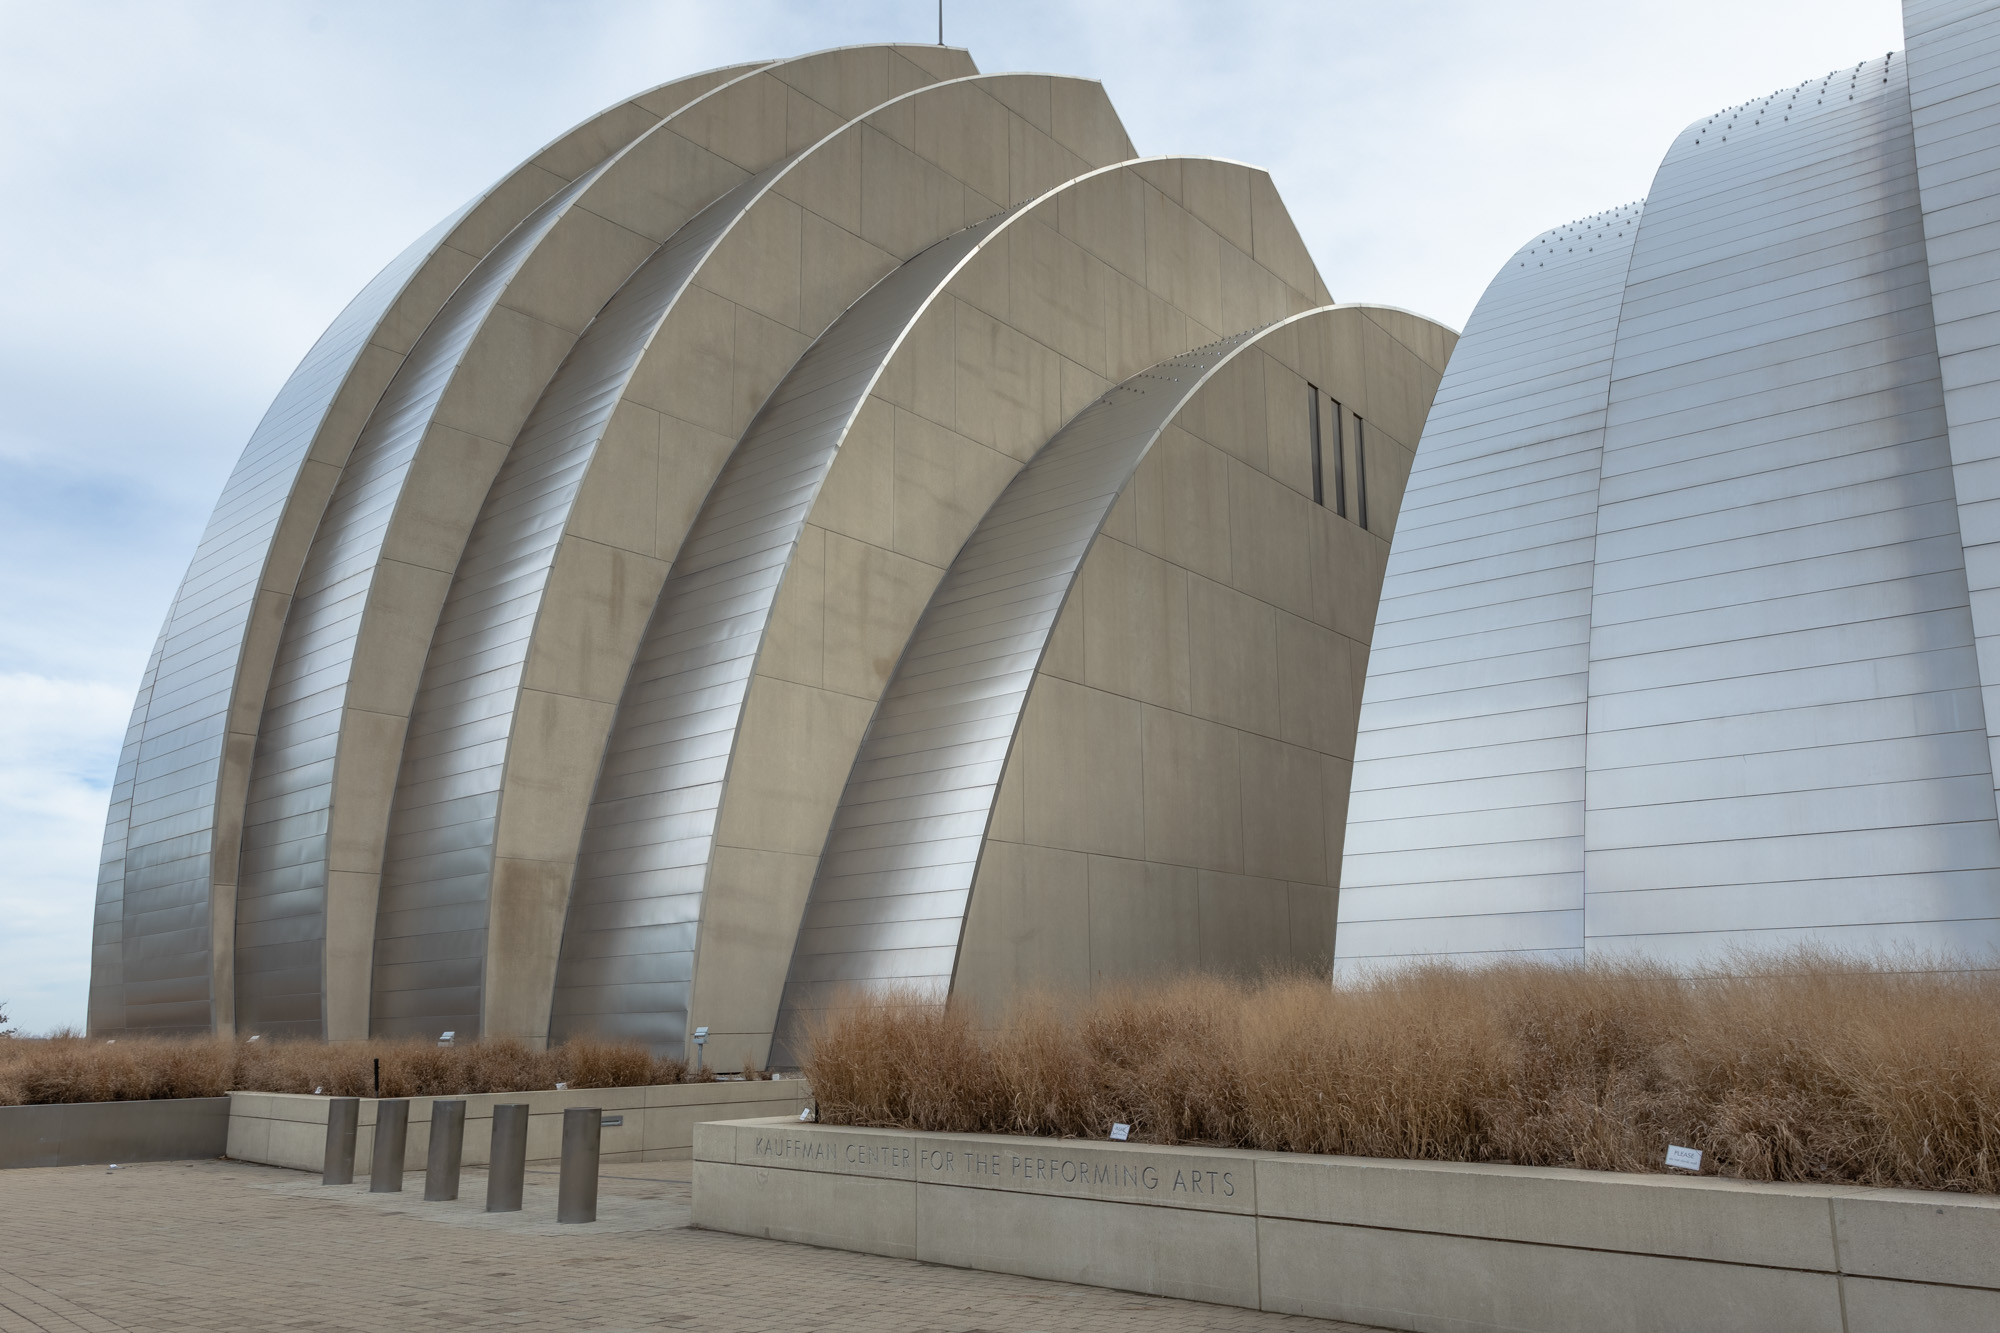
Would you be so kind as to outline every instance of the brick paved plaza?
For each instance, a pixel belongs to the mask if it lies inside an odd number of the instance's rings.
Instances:
[[[401,1195],[369,1195],[365,1181],[328,1189],[303,1172],[224,1161],[0,1172],[0,1333],[98,1333],[102,1330],[560,1330],[564,1333],[649,1329],[842,1330],[920,1333],[1206,1330],[1353,1330],[1353,1326],[826,1250],[689,1229],[689,1162],[606,1166],[596,1225],[558,1226],[553,1173],[530,1174],[523,1213],[485,1215],[483,1171],[468,1168],[458,1203],[425,1204],[420,1174],[410,1176]]]

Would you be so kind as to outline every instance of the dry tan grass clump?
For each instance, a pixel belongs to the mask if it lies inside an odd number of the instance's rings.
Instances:
[[[578,1088],[640,1086],[683,1081],[689,1073],[683,1062],[657,1058],[643,1044],[580,1039],[541,1052],[513,1040],[467,1041],[445,1048],[423,1039],[334,1044],[266,1039],[249,1043],[226,1038],[123,1038],[110,1042],[62,1034],[45,1041],[0,1039],[0,1105],[212,1096],[235,1090],[374,1096],[374,1060],[381,1060],[381,1095],[389,1097],[453,1095],[550,1089],[559,1081]]]
[[[1120,1120],[1144,1141],[1385,1157],[1661,1172],[1668,1143],[1703,1149],[1705,1173],[1759,1180],[1859,1184],[2000,1193],[2000,975],[1802,953],[1733,962],[1727,970],[1690,979],[1641,963],[1424,965],[1330,988],[1323,978],[1279,977],[1252,984],[1199,977],[1063,1002],[1037,997],[985,1032],[963,1010],[890,994],[835,1011],[815,1033],[806,1067],[824,1123],[1101,1138]]]

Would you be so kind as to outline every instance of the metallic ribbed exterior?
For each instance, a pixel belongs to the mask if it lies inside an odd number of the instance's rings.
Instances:
[[[387,841],[377,928],[372,1020],[378,1032],[480,1031],[480,999],[495,826],[511,726],[541,596],[581,479],[643,352],[702,261],[782,168],[775,167],[744,182],[688,222],[640,268],[585,331],[533,411],[492,485],[448,593],[411,718]]]
[[[955,971],[963,924],[1000,781],[1052,631],[1106,517],[1160,433],[1221,364],[1256,338],[1245,332],[1159,364],[1114,388],[1075,417],[1009,483],[948,569],[917,626],[868,731],[839,804],[814,880],[781,1003],[772,1060],[796,1064],[805,1024],[846,988],[897,987],[943,999]]]
[[[672,1050],[681,1046],[711,844],[745,698],[776,595],[822,482],[861,405],[913,322],[960,264],[1002,219],[996,217],[939,242],[891,273],[852,306],[808,349],[756,416],[704,502],[663,590],[618,711],[585,831],[556,980],[551,1037],[586,1031],[637,1038]]]
[[[1991,769],[2000,769],[2000,659],[2000,419],[2000,317],[1993,290],[2000,277],[2000,222],[1991,206],[2000,184],[2000,86],[1992,72],[2000,63],[2000,9],[1972,0],[1908,0],[1904,6],[1910,107],[1945,416],[1949,431],[1959,531],[1963,540]]]
[[[412,244],[361,291],[308,352],[254,432],[219,501],[171,609],[149,688],[143,691],[124,847],[121,922],[123,1021],[131,1028],[201,1030],[212,1024],[212,837],[224,734],[246,631],[274,533],[303,463],[334,397],[397,296],[463,210]]]
[[[1326,303],[1325,287],[1266,173],[1217,159],[1139,159],[1100,84],[1045,75],[980,76],[966,51],[863,45],[691,77],[624,101],[556,140],[414,245],[350,304],[284,388],[232,476],[148,665],[114,781],[96,900],[90,1023],[95,1031],[205,1029],[342,1040],[377,1035],[622,1036],[681,1051],[692,1000],[719,1036],[710,1057],[762,1061],[807,896],[816,913],[803,976],[841,946],[890,959],[871,974],[948,979],[990,805],[1042,650],[1094,537],[1161,427],[1248,334],[1211,343],[1220,331]],[[1303,379],[1281,426],[1257,432],[1255,464],[1203,441],[1174,494],[1209,551],[1241,522],[1246,568],[1305,568],[1325,555],[1324,526],[1301,521],[1286,473]],[[1432,325],[1386,352],[1359,321],[1346,332],[1357,392],[1389,414],[1389,461],[1401,469],[1451,340]],[[1302,588],[1313,617],[1364,625],[1373,577]],[[1064,420],[1130,370],[1198,341],[1209,345],[1113,391],[1044,450]],[[1345,649],[1306,636],[1288,662],[1327,662],[1350,699]],[[978,527],[909,651],[905,643],[960,541]],[[1326,732],[1331,710],[1299,707],[1277,729]],[[1247,961],[1295,953],[1290,941],[1244,936]],[[810,720],[749,703],[760,679]],[[962,880],[948,903],[925,886],[940,873]],[[1233,389],[1254,415],[1261,370]],[[868,733],[869,711],[891,678],[900,684]],[[1131,612],[1176,624],[1171,600]]]
[[[93,947],[91,1031],[204,1028],[215,1022],[210,951],[217,932],[211,918],[219,821],[225,837],[234,813],[217,807],[231,710],[261,696],[270,659],[248,660],[251,621],[261,585],[287,572],[269,568],[279,530],[297,502],[302,470],[341,392],[398,304],[417,284],[446,281],[463,255],[443,255],[462,224],[490,225],[513,209],[524,192],[539,198],[551,176],[542,158],[572,160],[604,149],[659,115],[640,104],[678,89],[689,95],[756,68],[747,64],[665,84],[588,120],[414,242],[357,295],[308,353],[261,421],[235,467],[175,600],[137,700],[108,816]],[[142,955],[128,975],[123,964],[128,945]],[[125,908],[130,871],[132,917]],[[138,984],[128,998],[127,975]]]
[[[1890,57],[1754,103],[1686,131],[1661,164],[1633,256],[1618,339],[1600,488],[1592,624],[1585,923],[1589,949],[1687,958],[1811,937],[1834,944],[1942,946],[1964,938],[1947,923],[1995,914],[2000,855],[1936,357],[1903,61]]]
[[[1984,955],[2000,940],[2000,846],[1954,461],[1971,443],[1948,429],[1932,305],[1938,257],[1928,254],[1904,60],[1890,55],[1727,110],[1688,128],[1663,160],[1623,267],[1596,467],[1454,512],[1449,463],[1468,447],[1503,457],[1509,436],[1556,439],[1570,430],[1571,410],[1550,401],[1539,377],[1494,373],[1510,350],[1528,348],[1499,321],[1496,296],[1540,275],[1539,254],[1517,255],[1490,292],[1444,382],[1399,529],[1366,691],[1337,953],[1343,966],[1399,957],[1558,948],[1688,963],[1801,942]],[[1496,780],[1464,736],[1427,762],[1415,728],[1468,710],[1500,716],[1519,679],[1536,680],[1561,723],[1538,773],[1517,762]],[[1440,537],[1471,543],[1538,523],[1552,502],[1577,518],[1575,541],[1525,577],[1550,579],[1545,598],[1496,601],[1488,562],[1475,556],[1420,587],[1408,577]],[[1542,288],[1531,295],[1528,328],[1604,328],[1607,287]],[[1408,628],[1454,597],[1483,657]],[[1492,381],[1491,426],[1471,432],[1445,411]],[[1550,898],[1534,904],[1514,874],[1532,868]],[[1587,698],[1576,708],[1578,643],[1588,645]],[[1973,81],[1991,93],[2000,67],[1989,55]],[[1512,866],[1494,846],[1537,856]]]
[[[94,915],[90,989],[88,994],[87,1031],[95,1033],[125,1029],[123,977],[122,913],[126,843],[140,740],[165,635],[164,625],[143,673],[135,707],[122,746],[109,801],[106,831],[102,849]]]
[[[237,915],[237,987],[244,1021],[264,1031],[319,1031],[327,875],[326,836],[344,704],[362,615],[401,488],[453,371],[521,265],[570,204],[603,170],[602,165],[572,182],[531,214],[475,267],[413,347],[357,441],[308,553],[279,648],[258,738],[246,810]]]
[[[1636,204],[1546,232],[1521,248],[1486,291],[1455,351],[1431,412],[1398,520],[1369,659],[1345,844],[1337,951],[1341,958],[1382,958],[1435,951],[1573,953],[1582,949],[1585,726],[1598,473],[1618,316],[1641,207]]]

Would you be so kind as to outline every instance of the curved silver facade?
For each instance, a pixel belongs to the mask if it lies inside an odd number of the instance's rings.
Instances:
[[[779,1013],[774,1059],[795,1064],[804,1022],[843,990],[895,985],[944,998],[955,968],[965,915],[1003,771],[1052,630],[1106,517],[1165,426],[1230,356],[1257,336],[1248,331],[1159,364],[1113,388],[1074,418],[1015,476],[969,538],[927,606],[864,740],[835,815],[798,937]]]
[[[1387,580],[1361,723],[1337,959],[1345,966],[1418,955],[1546,951],[1641,954],[1683,962],[1801,942],[1984,955],[2000,944],[2000,843],[1968,567],[1981,568],[1961,486],[1981,433],[1948,425],[1934,293],[1967,272],[1927,251],[1924,224],[1945,203],[1926,192],[1912,119],[1911,62],[1891,54],[1717,113],[1682,132],[1631,227],[1619,213],[1537,239],[1493,282],[1447,375],[1418,457]],[[2000,88],[2000,60],[1976,46],[1959,48],[1960,90]],[[1593,370],[1570,381],[1538,355],[1552,332]],[[1566,539],[1528,554],[1522,536],[1553,520]],[[1471,470],[1505,482],[1472,496],[1458,489]],[[1559,452],[1572,464],[1537,473],[1535,460]]]
[[[493,482],[447,596],[411,717],[385,850],[376,932],[373,1009],[378,1032],[478,1031],[494,833],[509,730],[539,604],[579,483],[643,352],[702,261],[779,170],[775,167],[741,184],[697,215],[636,272],[587,329],[537,405]]]
[[[1451,334],[1409,314],[1342,308],[1308,332],[1292,318],[1331,301],[1267,174],[1218,159],[1138,158],[1101,85],[1055,75],[980,75],[963,50],[873,45],[717,71],[640,94],[558,140],[414,246],[355,300],[283,390],[232,478],[143,681],[107,821],[93,950],[92,1031],[187,1028],[352,1039],[374,1034],[620,1035],[679,1052],[689,1022],[711,1026],[711,1060],[763,1062],[815,878],[823,889],[802,961],[824,956],[830,912],[851,911],[864,864],[882,863],[874,948],[897,954],[910,929],[943,940],[929,975],[946,976],[982,833],[884,859],[875,793],[913,781],[947,804],[999,793],[1006,738],[935,774],[860,777],[940,674],[973,614],[1014,644],[988,667],[1019,676],[1017,715],[1080,564],[1154,435],[1248,328],[1284,328],[1173,454],[1153,499],[1186,512],[1159,556],[1201,592],[1116,610],[1153,638],[1092,650],[1111,681],[1158,672],[1181,605],[1269,628],[1219,661],[1181,645],[1179,670],[1209,673],[1169,730],[1199,728],[1222,674],[1286,682],[1284,709],[1245,713],[1242,790],[1310,796],[1283,857],[1187,852],[1207,912],[1240,893],[1299,938],[1211,923],[1203,948],[1244,967],[1310,954],[1324,941],[1338,835],[1330,818],[1353,732],[1347,654],[1365,640],[1384,535]],[[1307,439],[1336,397],[1368,406],[1369,526],[1312,510]],[[956,906],[906,891],[943,844],[961,850]],[[1074,807],[1091,796],[1084,769],[1049,775],[1038,797]],[[1091,402],[1152,364],[1167,368],[1110,395],[1142,404],[1106,418]],[[1122,941],[1121,968],[1179,958],[1165,945]],[[1235,523],[1245,545],[1234,573],[1210,559]],[[1159,797],[1130,780],[1127,806]]]
[[[1598,479],[1615,336],[1641,203],[1545,232],[1520,250],[1485,292],[1453,356],[1420,444],[1391,553],[1372,644],[1348,818],[1336,951],[1341,958],[1500,950],[1557,955],[1582,948],[1585,732]]]
[[[1002,220],[996,217],[939,242],[892,273],[852,306],[804,355],[763,406],[705,500],[662,592],[619,708],[585,830],[556,979],[550,1036],[601,1031],[678,1049],[683,1041],[698,926],[715,825],[750,679],[779,588],[817,493],[865,398],[916,317],[961,262]]]
[[[327,833],[356,641],[397,503],[455,370],[518,270],[572,201],[593,182],[601,166],[566,186],[519,225],[467,277],[412,349],[357,441],[307,556],[279,648],[264,711],[246,804],[236,946],[239,1003],[245,1022],[275,1031],[319,1030],[328,862]]]
[[[266,621],[283,612],[299,573],[292,529],[316,523],[333,476],[353,444],[357,422],[407,349],[408,328],[428,320],[475,259],[546,194],[675,106],[755,67],[747,64],[663,84],[577,126],[413,243],[361,291],[308,352],[254,432],[224,489],[176,598],[137,701],[114,792],[101,874],[94,954],[101,957],[115,944],[121,961],[93,967],[92,1028],[201,1029],[233,1020],[233,988],[215,1013],[216,940],[227,953],[236,935],[234,889],[248,751],[271,668],[272,637],[253,628],[263,601]]]

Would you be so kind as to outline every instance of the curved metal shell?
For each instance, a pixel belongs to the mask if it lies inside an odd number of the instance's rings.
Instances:
[[[551,1037],[587,1030],[677,1048],[682,1044],[698,922],[714,826],[748,684],[779,586],[817,492],[864,399],[920,311],[1001,219],[995,217],[939,242],[891,273],[852,306],[807,350],[755,418],[708,495],[667,580],[620,706],[586,827],[556,981]]]
[[[317,1020],[338,1036],[366,1031],[381,841],[408,712],[435,621],[479,504],[542,386],[588,321],[665,235],[747,172],[727,156],[702,146],[793,93],[788,79],[829,78],[833,101],[868,96],[873,85],[921,86],[936,76],[914,63],[889,71],[890,48],[850,48],[766,67],[720,85],[654,124],[562,190],[490,252],[427,329],[369,422],[311,547],[307,568],[338,569],[340,605],[301,593],[284,626],[281,650],[306,665],[281,665],[266,700],[245,820],[243,882],[238,898],[238,961],[245,988],[245,1024],[264,1030],[309,1031]],[[792,110],[732,143],[732,151],[767,164],[783,155]],[[794,111],[808,123],[840,116],[803,98]],[[302,959],[317,945],[330,969],[321,977],[301,971]],[[323,1017],[310,1016],[316,987]]]
[[[231,704],[245,639],[274,536],[307,454],[335,398],[394,301],[466,210],[461,210],[411,245],[362,290],[313,346],[261,420],[223,491],[163,631],[157,661],[133,720],[138,733],[129,809],[112,811],[127,816],[121,893],[122,1018],[117,1027],[200,1030],[212,1023],[212,919],[217,799]]]
[[[1520,467],[1543,443],[1572,433],[1581,415],[1539,381],[1507,377],[1534,328],[1603,330],[1609,282],[1584,291],[1541,280],[1520,314],[1502,317],[1501,295],[1542,271],[1509,265],[1468,333],[1419,454],[1368,680],[1338,957],[1344,966],[1370,959],[1559,948],[1684,962],[1800,942],[1978,954],[2000,945],[1999,829],[1921,206],[1928,202],[1902,61],[1892,55],[1717,114],[1688,128],[1665,156],[1632,244],[1617,306],[1596,466]],[[1567,229],[1548,268],[1626,268],[1601,228]],[[1574,528],[1573,539],[1509,573],[1516,593],[1477,557],[1511,559],[1517,532]],[[1472,456],[1514,483],[1499,492],[1452,465]],[[1447,411],[1485,397],[1486,424]],[[1588,695],[1577,699],[1579,645],[1586,645]]]
[[[480,1030],[480,987],[501,773],[534,620],[576,488],[642,353],[704,259],[783,166],[755,175],[701,212],[640,268],[585,331],[528,420],[489,493],[446,600],[415,704],[386,845],[373,986],[373,1027],[383,1033]]]
[[[1109,511],[1164,428],[1221,365],[1261,336],[1316,313],[1307,312],[1261,330],[1239,334],[1156,365],[1107,392],[1062,429],[1011,481],[955,559],[917,626],[855,761],[815,876],[781,1004],[772,1060],[795,1063],[800,1026],[844,987],[905,986],[944,997],[953,973],[965,914],[1002,772],[1051,631]]]
[[[428,735],[437,718],[414,721],[427,738],[412,743],[398,786],[375,937],[374,1030],[545,1031],[557,957],[541,943],[559,938],[562,901],[553,883],[577,856],[573,840],[560,860],[508,855],[509,792],[530,787],[544,803],[520,820],[547,842],[560,842],[563,819],[548,806],[548,744],[519,745],[523,671],[545,684],[531,705],[556,692],[549,660],[578,657],[568,644],[552,653],[542,608],[561,571],[553,543],[538,553],[523,550],[506,559],[521,605],[487,608],[480,593],[468,594],[466,619],[434,651],[440,681],[459,671],[462,646],[480,679],[434,694],[431,705],[452,713],[459,692],[486,693],[468,709],[494,708],[447,734]],[[772,225],[783,227],[802,208],[844,214],[871,134],[893,145],[922,116],[961,117],[981,129],[1004,128],[1018,115],[1006,100],[1030,85],[1072,82],[1039,76],[995,75],[946,80],[912,89],[837,126],[738,196],[733,212],[714,214],[715,236],[684,256],[703,287],[703,298],[685,318],[660,309],[661,346],[621,379],[674,385],[674,394],[653,403],[663,410],[699,415],[676,397],[705,402],[709,385],[680,387],[681,376],[712,373],[712,356],[739,357],[729,373],[739,397],[744,385],[776,384],[782,369],[708,340],[717,292],[754,263],[780,274],[801,261],[797,252],[765,257]],[[582,470],[542,489],[538,503],[552,543],[562,540],[590,477],[599,430],[575,461]],[[708,489],[703,460],[670,455],[661,512]],[[944,143],[914,175],[934,188],[952,186],[968,155],[989,170],[994,164],[962,144]],[[942,212],[863,229],[892,247],[929,234],[964,202],[955,198]],[[818,295],[862,293],[871,269],[850,261],[838,271],[813,275]],[[994,174],[992,186],[1004,195],[1017,178],[1039,194],[1051,164],[1023,161]],[[617,626],[586,617],[559,621],[606,631],[593,653],[620,663]],[[571,718],[579,736],[611,722],[609,707],[603,719]],[[511,520],[493,509],[494,555],[507,546],[498,534]],[[605,383],[601,407],[614,408],[626,385]],[[482,978],[501,957],[505,984],[487,987]],[[663,521],[660,552],[672,553],[678,534]],[[639,588],[647,577],[642,559],[630,561]],[[810,315],[802,308],[790,317],[808,324],[833,315]],[[866,249],[868,266],[891,256]],[[494,618],[512,612],[516,623],[502,628]]]
[[[261,1031],[319,1032],[323,1019],[322,957],[327,905],[327,831],[353,649],[398,495],[456,367],[517,271],[571,203],[605,168],[601,165],[571,183],[533,212],[476,267],[415,344],[355,445],[305,562],[277,654],[248,790],[237,910],[236,969],[240,1021]]]
[[[1587,948],[1681,959],[1812,938],[1838,945],[1992,948],[2000,935],[2000,847],[1938,365],[1904,62],[1891,56],[1848,71],[1853,101],[1744,107],[1726,144],[1685,132],[1663,160],[1639,235],[1618,335],[1600,485],[1592,614],[1585,870]]]
[[[747,64],[675,80],[617,104],[571,130],[411,244],[353,299],[302,360],[260,422],[231,474],[176,598],[136,704],[107,823],[94,942],[91,1030],[207,1028],[214,1020],[212,898],[218,885],[233,885],[249,737],[269,676],[275,639],[252,629],[260,617],[280,617],[297,579],[297,530],[317,522],[330,488],[327,479],[345,458],[360,419],[407,345],[406,327],[428,321],[472,262],[550,192],[682,101],[759,66]],[[129,977],[124,966],[127,948],[137,951]],[[114,942],[119,965],[109,967]]]
[[[1991,196],[1991,147],[2000,140],[2000,89],[1990,77],[1967,79],[1992,57],[1977,55],[2000,47],[2000,11],[1975,0],[1934,0],[1905,6],[1907,81],[1945,418],[1949,431],[1958,526],[1964,549],[1987,735],[1989,768],[2000,777],[2000,560],[1994,559],[2000,532],[2000,490],[1991,478],[2000,470],[2000,439],[1990,404],[2000,379],[2000,344],[1989,333],[1993,319],[1990,285],[2000,273],[2000,220],[1980,204]]]
[[[1643,204],[1634,204],[1546,232],[1518,250],[1484,294],[1451,358],[1415,458],[1384,580],[1359,723],[1338,908],[1337,957],[1344,962],[1463,947],[1562,955],[1583,948],[1583,799],[1591,594],[1599,469],[1619,312]]]

